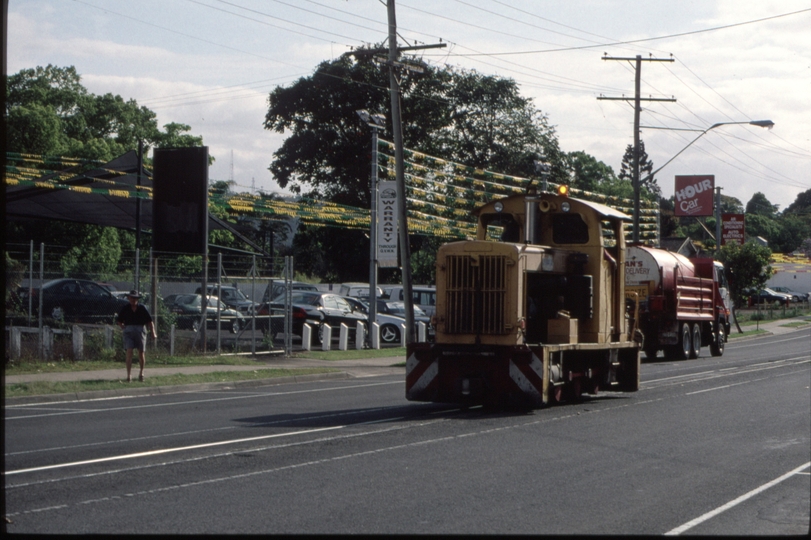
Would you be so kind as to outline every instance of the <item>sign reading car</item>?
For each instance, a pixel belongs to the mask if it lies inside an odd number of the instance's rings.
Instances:
[[[377,256],[378,266],[382,268],[398,266],[398,211],[396,185],[396,181],[383,181],[378,183],[378,197],[377,250]]]
[[[700,175],[696,176],[675,176],[675,216],[709,216],[713,215],[714,175]]]

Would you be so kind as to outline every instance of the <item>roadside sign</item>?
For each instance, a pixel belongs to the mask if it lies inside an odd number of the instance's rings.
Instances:
[[[383,181],[378,183],[378,193],[377,254],[378,266],[382,268],[391,267],[398,267],[398,213],[396,181]]]
[[[675,176],[675,216],[712,216],[714,212],[714,175],[700,175],[696,176]]]
[[[743,244],[745,237],[745,214],[736,214],[724,213],[722,216],[722,222],[721,245],[725,245],[733,243]]]

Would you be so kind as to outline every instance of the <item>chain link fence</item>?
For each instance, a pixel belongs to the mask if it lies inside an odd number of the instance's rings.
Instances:
[[[213,352],[252,353],[274,351],[290,354],[292,346],[289,330],[285,333],[284,311],[269,309],[268,303],[293,280],[292,258],[268,258],[245,252],[216,253],[204,264],[202,257],[183,254],[124,251],[116,261],[90,261],[82,259],[72,247],[26,244],[6,244],[6,358],[73,359],[123,357],[121,335],[115,324],[117,313],[128,304],[126,293],[133,289],[142,292],[141,302],[146,305],[156,322],[158,338],[146,347],[173,355]],[[207,303],[200,293],[205,289],[208,293]]]

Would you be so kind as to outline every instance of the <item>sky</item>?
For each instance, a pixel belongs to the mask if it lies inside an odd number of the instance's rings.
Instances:
[[[425,61],[515,79],[525,97],[548,116],[564,152],[584,151],[619,171],[626,147],[633,142],[633,103],[597,97],[633,97],[635,72],[632,62],[602,58],[670,59],[674,62],[642,61],[641,96],[675,101],[642,101],[641,136],[655,170],[675,156],[656,176],[665,196],[673,196],[675,175],[713,175],[725,194],[747,202],[758,190],[782,210],[811,185],[811,0],[395,0],[399,46],[444,42],[449,46],[419,53]],[[354,47],[383,42],[388,34],[386,0],[10,0],[8,10],[7,73],[49,64],[75,67],[85,87],[94,94],[118,94],[156,112],[160,126],[173,121],[190,125],[192,135],[201,135],[216,161],[208,173],[211,180],[234,180],[237,191],[284,192],[267,170],[285,135],[263,129],[269,92],[312,74],[319,62],[339,57]],[[772,130],[747,124],[759,120],[774,121]],[[717,123],[743,123],[723,125],[701,133]]]

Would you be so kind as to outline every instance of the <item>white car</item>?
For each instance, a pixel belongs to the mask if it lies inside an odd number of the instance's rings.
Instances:
[[[402,340],[400,336],[402,325],[405,325],[405,318],[378,312],[376,314],[376,321],[380,329],[380,338],[383,342],[389,344],[398,343]],[[362,312],[366,314],[368,319],[368,305],[364,302],[356,298],[344,296],[343,298],[352,306],[353,310]]]
[[[413,304],[423,310],[429,318],[435,315],[436,305],[436,286],[412,285],[412,292]],[[403,285],[383,285],[384,297],[393,301],[403,301]]]
[[[370,288],[369,283],[345,283],[340,285],[339,294],[344,297],[358,298],[368,300]],[[379,299],[383,295],[383,291],[380,287],[376,287],[376,295]]]

